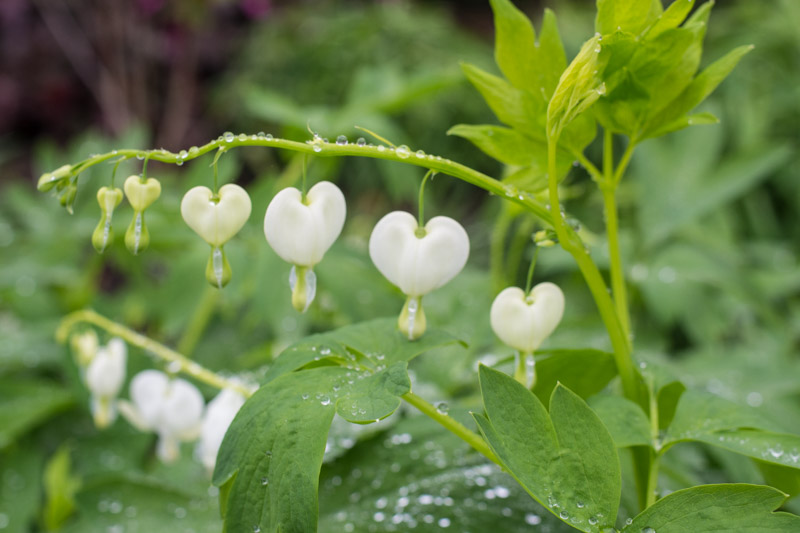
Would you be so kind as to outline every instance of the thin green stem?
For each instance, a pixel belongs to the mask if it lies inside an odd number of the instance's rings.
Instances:
[[[655,503],[656,499],[660,459],[660,454],[650,449],[650,462],[647,479],[645,501],[645,508],[649,507]],[[657,399],[652,382],[648,388],[649,394],[649,415],[651,431],[651,439],[654,446],[656,445],[659,435],[659,419]]]
[[[432,176],[436,174],[435,170],[430,169],[425,175],[420,185],[418,197],[418,228],[424,228],[425,224],[424,213],[424,192],[426,183]]]
[[[635,148],[635,142],[629,142],[614,173],[613,179],[614,187],[618,186],[629,164]]]
[[[492,231],[490,242],[490,270],[492,282],[493,293],[498,293],[507,285],[507,275],[504,257],[504,253],[507,235],[512,223],[517,215],[510,210],[508,204],[501,204],[501,210],[495,221]]]
[[[214,288],[206,287],[199,302],[195,307],[191,318],[177,346],[177,351],[187,356],[191,355],[197,345],[211,318],[219,298],[220,291]]]
[[[530,292],[533,278],[533,275],[539,251],[539,247],[534,244],[534,250],[533,255],[528,271],[526,281],[525,292],[526,296]]]
[[[571,152],[573,155],[590,175],[595,182],[601,182],[603,178],[603,174],[582,152],[576,151]]]
[[[306,153],[303,158],[302,171],[302,180],[301,197],[304,204],[306,200],[307,188],[307,168],[308,156]]]
[[[175,365],[177,371],[188,375],[199,381],[219,389],[233,389],[248,398],[253,394],[248,388],[237,382],[223,378],[212,371],[205,368],[176,351],[107,318],[89,309],[74,312],[64,317],[56,332],[56,339],[62,343],[66,342],[73,327],[80,323],[87,323],[98,327],[113,335],[121,338],[130,344],[149,352],[163,361],[170,364],[171,369]]]
[[[401,397],[423,413],[436,421],[450,431],[466,442],[474,449],[495,463],[502,467],[502,464],[500,460],[489,447],[482,437],[469,429],[449,415],[440,413],[435,406],[411,392],[409,392]]]

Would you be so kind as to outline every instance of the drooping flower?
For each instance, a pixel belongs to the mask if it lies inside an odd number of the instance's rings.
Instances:
[[[112,338],[106,346],[97,348],[95,354],[88,363],[85,373],[85,382],[91,394],[91,408],[95,424],[98,428],[105,428],[116,420],[117,414],[117,398],[124,382],[126,374],[127,348],[122,339]]]
[[[208,403],[202,423],[197,450],[197,455],[203,464],[209,471],[213,471],[222,441],[229,427],[245,400],[243,394],[231,389],[224,389],[212,400]]]
[[[549,282],[537,284],[527,295],[521,288],[509,287],[500,292],[493,302],[490,312],[491,327],[497,336],[506,344],[519,351],[515,373],[518,380],[530,388],[535,382],[535,362],[533,353],[555,329],[561,321],[565,305],[565,300],[562,290],[556,285]]]
[[[343,193],[334,183],[323,181],[314,185],[305,196],[297,188],[288,187],[279,192],[268,205],[264,221],[264,231],[266,239],[275,252],[284,260],[293,265],[290,277],[293,307],[301,312],[305,312],[315,297],[316,287],[316,276],[312,268],[322,260],[323,256],[341,233],[346,215],[346,203]]]
[[[114,210],[122,200],[123,196],[122,190],[118,188],[111,189],[104,186],[99,189],[97,195],[97,200],[101,209],[101,219],[94,231],[92,237],[92,243],[94,247],[99,253],[103,253],[108,246],[113,240],[113,236],[112,219]]]
[[[401,331],[411,340],[419,338],[426,330],[426,321],[421,302],[423,296],[447,283],[459,273],[466,263],[469,253],[469,238],[464,228],[452,218],[441,216],[434,217],[423,227],[419,226],[416,218],[407,212],[397,211],[385,215],[376,225],[369,240],[369,251],[371,259],[381,273],[407,296],[398,324]]]
[[[184,220],[198,235],[211,245],[212,249],[206,270],[206,278],[212,286],[222,288],[229,282],[231,274],[230,266],[222,249],[223,245],[239,232],[250,216],[252,205],[247,192],[236,184],[225,184],[216,195],[206,187],[200,186],[192,188],[185,194],[181,203],[181,213]]]
[[[125,243],[130,252],[135,255],[146,249],[149,244],[149,233],[144,221],[144,212],[151,204],[157,200],[161,193],[161,184],[152,177],[143,182],[139,176],[133,175],[127,178],[123,186],[125,194],[134,211],[134,215],[125,235]]]
[[[134,426],[142,431],[151,431],[158,434],[157,456],[164,462],[172,462],[179,457],[179,442],[191,441],[199,437],[204,407],[204,400],[198,389],[187,381],[177,378],[172,379],[162,372],[155,370],[145,370],[136,375],[131,381],[130,390],[131,402],[119,401],[119,408],[124,417]]]

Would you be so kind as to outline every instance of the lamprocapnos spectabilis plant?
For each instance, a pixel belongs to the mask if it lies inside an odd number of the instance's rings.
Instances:
[[[216,150],[213,190],[202,186],[187,191],[180,208],[186,224],[213,247],[205,275],[212,286],[222,289],[233,274],[221,247],[238,233],[251,214],[251,202],[245,189],[233,184],[216,187],[216,161],[225,152],[242,146],[276,148],[318,157],[358,156],[398,162],[429,169],[422,182],[417,216],[397,210],[379,220],[369,240],[369,254],[378,270],[407,297],[398,317],[356,324],[303,340],[285,350],[272,364],[257,389],[209,371],[172,350],[92,312],[82,311],[68,316],[60,332],[63,339],[80,323],[94,325],[167,361],[170,374],[182,373],[222,390],[203,422],[203,398],[191,383],[152,369],[132,379],[130,401],[118,400],[122,380],[110,346],[100,349],[95,334],[76,331],[73,343],[85,373],[97,425],[105,426],[118,408],[138,429],[159,433],[158,456],[166,461],[176,458],[178,442],[203,436],[199,454],[218,487],[227,532],[306,532],[317,530],[319,475],[328,432],[335,415],[354,424],[370,424],[390,416],[404,401],[440,423],[510,476],[557,520],[546,526],[594,532],[800,531],[800,517],[776,511],[788,494],[768,486],[735,483],[687,487],[668,494],[659,490],[659,468],[664,454],[679,442],[702,442],[755,460],[787,479],[798,478],[800,437],[778,430],[756,414],[636,364],[618,233],[616,194],[637,144],[689,126],[717,122],[713,114],[692,112],[731,71],[750,46],[738,47],[700,71],[703,39],[712,4],[678,0],[665,8],[659,0],[597,0],[596,32],[568,63],[553,12],[545,12],[538,40],[532,23],[508,0],[491,0],[496,25],[496,59],[502,78],[465,63],[462,70],[504,125],[457,125],[450,130],[509,167],[501,181],[444,158],[392,144],[376,135],[379,144],[328,142],[316,135],[304,143],[258,134],[229,134],[177,154],[162,150],[118,150],[63,167],[40,178],[40,189],[61,191],[62,203],[71,208],[81,171],[101,162],[135,158],[180,164]],[[504,362],[478,368],[482,407],[471,414],[477,431],[414,393],[406,365],[415,356],[458,340],[427,322],[421,299],[458,275],[469,257],[469,235],[460,223],[448,217],[423,218],[423,186],[433,173],[451,176],[483,189],[537,217],[541,228],[531,246],[556,243],[573,257],[590,290],[610,340],[611,354],[577,349],[536,352],[559,323],[570,296],[547,280],[532,286],[533,262],[525,289],[510,286],[499,293],[485,316],[499,339],[517,352],[510,376]],[[279,256],[291,264],[292,305],[303,313],[313,304],[316,287],[315,269],[343,227],[346,211],[344,195],[334,183],[321,182],[308,189],[283,189],[266,208],[264,235]],[[596,184],[603,196],[609,261],[609,285],[588,251],[580,228],[563,209],[560,184],[576,160]],[[131,252],[143,251],[147,240],[141,215],[161,189],[143,175],[126,180],[125,192],[135,212]],[[426,525],[467,531],[466,510],[439,521],[413,516],[399,500],[390,524],[380,510],[368,530],[403,530]],[[111,184],[97,192],[103,217],[91,241],[101,253],[112,242],[112,215],[123,194]],[[628,464],[636,503],[621,512],[622,464]],[[583,152],[597,136],[602,131],[603,162],[597,167]],[[572,376],[600,369],[609,377],[587,386]],[[343,508],[342,531],[356,530]],[[780,489],[797,492],[797,485],[782,483]],[[541,517],[525,521],[534,530]]]

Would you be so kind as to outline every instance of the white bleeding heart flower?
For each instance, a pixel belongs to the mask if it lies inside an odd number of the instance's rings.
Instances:
[[[369,241],[369,251],[371,259],[381,273],[408,296],[399,320],[400,330],[411,340],[418,338],[425,332],[426,322],[421,303],[422,296],[446,284],[463,269],[469,254],[469,238],[464,228],[452,218],[441,216],[434,217],[423,227],[419,226],[416,218],[407,212],[396,211],[386,215],[376,224]]]
[[[185,194],[181,203],[181,213],[184,220],[197,234],[213,247],[206,270],[206,277],[211,285],[220,288],[226,285],[230,279],[231,269],[223,250],[222,246],[240,231],[249,218],[252,208],[251,200],[244,189],[234,184],[225,184],[216,196],[206,187],[200,186],[192,188]]]
[[[221,444],[226,433],[234,418],[245,401],[245,397],[240,393],[231,389],[224,389],[212,400],[208,403],[200,432],[200,438],[197,449],[197,455],[203,464],[209,471],[213,471]]]
[[[130,252],[135,255],[146,249],[149,244],[149,233],[144,221],[144,212],[151,204],[157,200],[161,193],[161,184],[152,177],[143,182],[139,176],[133,175],[127,178],[123,187],[126,196],[134,211],[134,216],[126,232],[125,243]]]
[[[126,373],[127,349],[125,344],[120,338],[112,338],[106,346],[97,348],[94,356],[88,364],[85,373],[86,384],[91,394],[91,405],[94,421],[97,427],[104,428],[110,425],[117,418],[117,398],[124,382]]]
[[[119,410],[130,423],[142,431],[151,431],[157,433],[159,437],[157,452],[160,459],[165,462],[172,462],[179,457],[179,442],[195,440],[199,435],[204,408],[204,400],[199,390],[189,382],[178,378],[172,379],[162,372],[155,370],[145,370],[136,375],[131,381],[130,390],[131,402],[119,401]]]
[[[118,188],[111,189],[104,186],[99,189],[97,195],[97,200],[101,209],[101,219],[94,231],[92,237],[92,243],[94,247],[99,253],[103,253],[106,248],[113,240],[113,236],[112,219],[114,210],[122,200],[123,196],[122,190]]]
[[[519,351],[522,357],[518,357],[515,375],[518,380],[530,388],[535,382],[535,373],[533,353],[541,344],[557,327],[563,316],[565,301],[563,293],[557,285],[549,282],[537,284],[527,295],[522,289],[515,287],[506,288],[495,298],[490,311],[491,326],[496,335],[506,344]]]
[[[282,190],[271,201],[266,211],[264,222],[264,231],[266,239],[275,252],[284,260],[293,265],[290,279],[293,306],[300,312],[305,312],[314,298],[316,290],[316,277],[312,268],[322,260],[323,256],[341,233],[346,218],[346,203],[343,193],[334,183],[323,181],[314,185],[305,196],[298,189],[290,187]]]

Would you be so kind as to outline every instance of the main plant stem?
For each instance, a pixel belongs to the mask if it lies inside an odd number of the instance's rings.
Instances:
[[[56,337],[59,342],[66,342],[72,328],[81,323],[87,323],[95,325],[113,335],[121,338],[130,344],[149,352],[158,358],[170,364],[170,371],[175,366],[175,370],[186,374],[202,382],[219,389],[232,389],[247,397],[252,395],[251,390],[239,383],[222,377],[210,370],[189,359],[183,355],[139,333],[113,321],[92,310],[88,309],[71,313],[63,319],[56,333]]]
[[[556,147],[557,139],[551,138],[548,142],[548,188],[553,225],[562,247],[573,256],[592,294],[599,312],[608,332],[613,349],[615,360],[626,397],[641,404],[641,396],[631,355],[630,344],[617,314],[615,305],[608,292],[606,284],[600,272],[577,235],[565,222],[561,212],[558,190],[558,178],[556,168]]]

